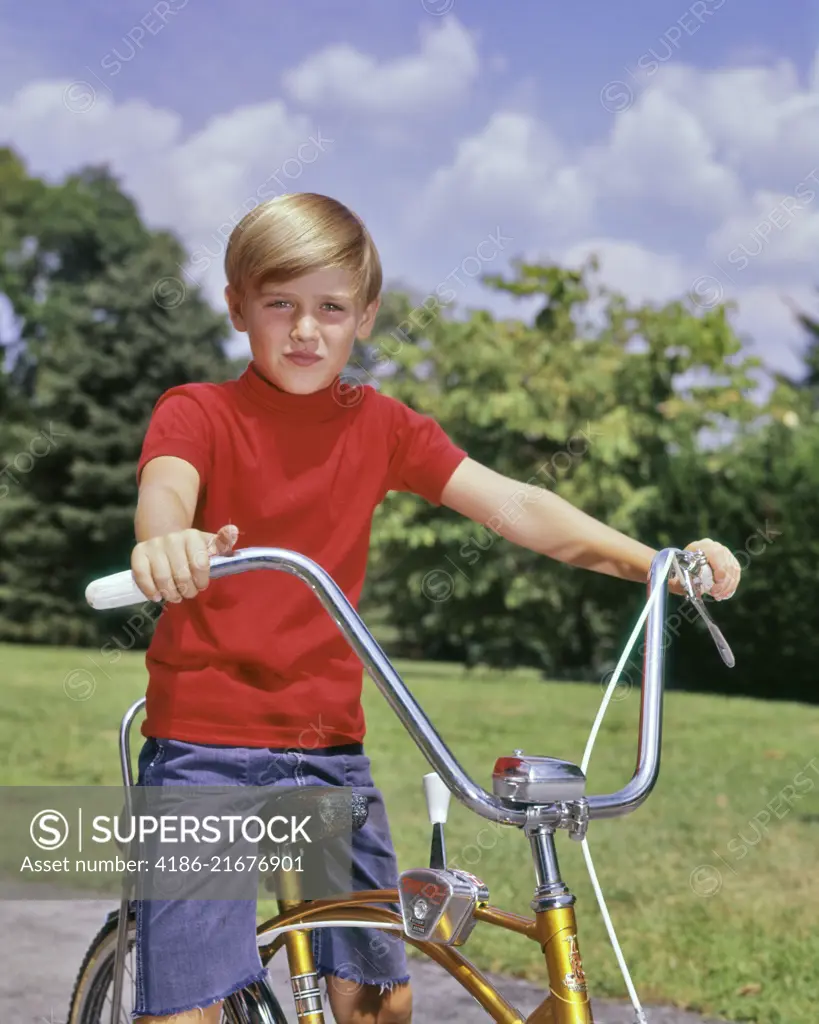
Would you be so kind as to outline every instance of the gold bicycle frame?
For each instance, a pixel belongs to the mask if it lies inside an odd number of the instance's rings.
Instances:
[[[498,1024],[594,1024],[578,946],[574,908],[567,906],[540,911],[530,919],[484,904],[474,910],[477,921],[522,935],[537,942],[544,954],[549,980],[549,996],[526,1018],[502,996],[482,972],[453,947],[414,939],[400,931],[402,939],[436,962],[464,988]],[[303,902],[279,900],[280,913],[259,926],[258,933],[303,923],[306,929],[282,933],[258,948],[265,966],[282,946],[286,947],[300,1023],[325,1024],[320,1004],[306,1002],[297,988],[297,980],[308,984],[315,992],[315,968],[309,934],[310,924],[340,919],[360,921],[362,925],[384,923],[402,924],[400,916],[380,904],[399,903],[398,889],[363,891],[337,898]]]

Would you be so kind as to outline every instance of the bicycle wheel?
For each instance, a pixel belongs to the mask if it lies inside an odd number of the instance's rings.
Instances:
[[[114,961],[116,948],[119,912],[111,913],[88,949],[77,976],[71,998],[67,1024],[111,1024]],[[224,1024],[288,1024],[280,1005],[269,985],[263,982],[253,984],[226,998],[220,1019]],[[133,1024],[135,961],[135,920],[131,914],[128,924],[125,969],[121,1004],[117,1018],[118,1024]]]

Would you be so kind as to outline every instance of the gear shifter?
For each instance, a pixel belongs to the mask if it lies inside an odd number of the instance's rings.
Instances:
[[[451,794],[449,790],[443,782],[438,774],[433,772],[425,775],[423,779],[424,790],[429,819],[432,826],[432,837],[430,857],[430,869],[446,870],[446,853],[444,835],[444,828],[447,818]]]
[[[444,832],[451,792],[435,772],[424,775],[423,783],[429,818],[433,829],[429,868],[414,869],[402,872],[399,877],[398,888],[405,934],[414,939],[455,946],[463,945],[476,924],[475,907],[489,900],[488,889],[479,878],[461,869],[447,870]]]

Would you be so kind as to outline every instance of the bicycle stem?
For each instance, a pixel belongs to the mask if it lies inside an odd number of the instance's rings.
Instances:
[[[243,549],[232,555],[212,557],[210,573],[212,579],[260,569],[284,571],[298,578],[312,589],[323,607],[334,621],[413,740],[456,798],[471,810],[490,821],[521,827],[527,823],[527,808],[509,806],[485,790],[469,777],[448,748],[341,589],[319,565],[305,556],[286,549],[260,547]],[[589,818],[609,818],[630,813],[643,803],[653,788],[659,775],[664,674],[664,652],[663,637],[668,589],[663,585],[647,619],[642,687],[637,768],[631,780],[616,793],[587,797]],[[653,558],[647,593],[652,594],[670,553],[685,554],[678,549],[666,547]],[[549,808],[542,808],[537,815],[540,824],[549,824]],[[554,824],[560,820],[560,807],[554,809]]]

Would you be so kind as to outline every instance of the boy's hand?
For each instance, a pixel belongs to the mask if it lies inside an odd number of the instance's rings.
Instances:
[[[687,544],[686,551],[701,550],[705,555],[714,577],[714,582],[709,594],[716,600],[724,600],[733,596],[740,582],[741,568],[737,558],[724,546],[708,538]],[[668,585],[671,592],[680,595],[685,595],[685,590],[680,580],[674,580]]]
[[[131,569],[136,583],[142,591],[156,601],[163,600],[178,604],[185,598],[192,598],[208,587],[210,576],[210,556],[229,554],[238,539],[238,528],[233,524],[224,526],[215,534],[189,529],[154,538],[136,545],[131,555]]]

